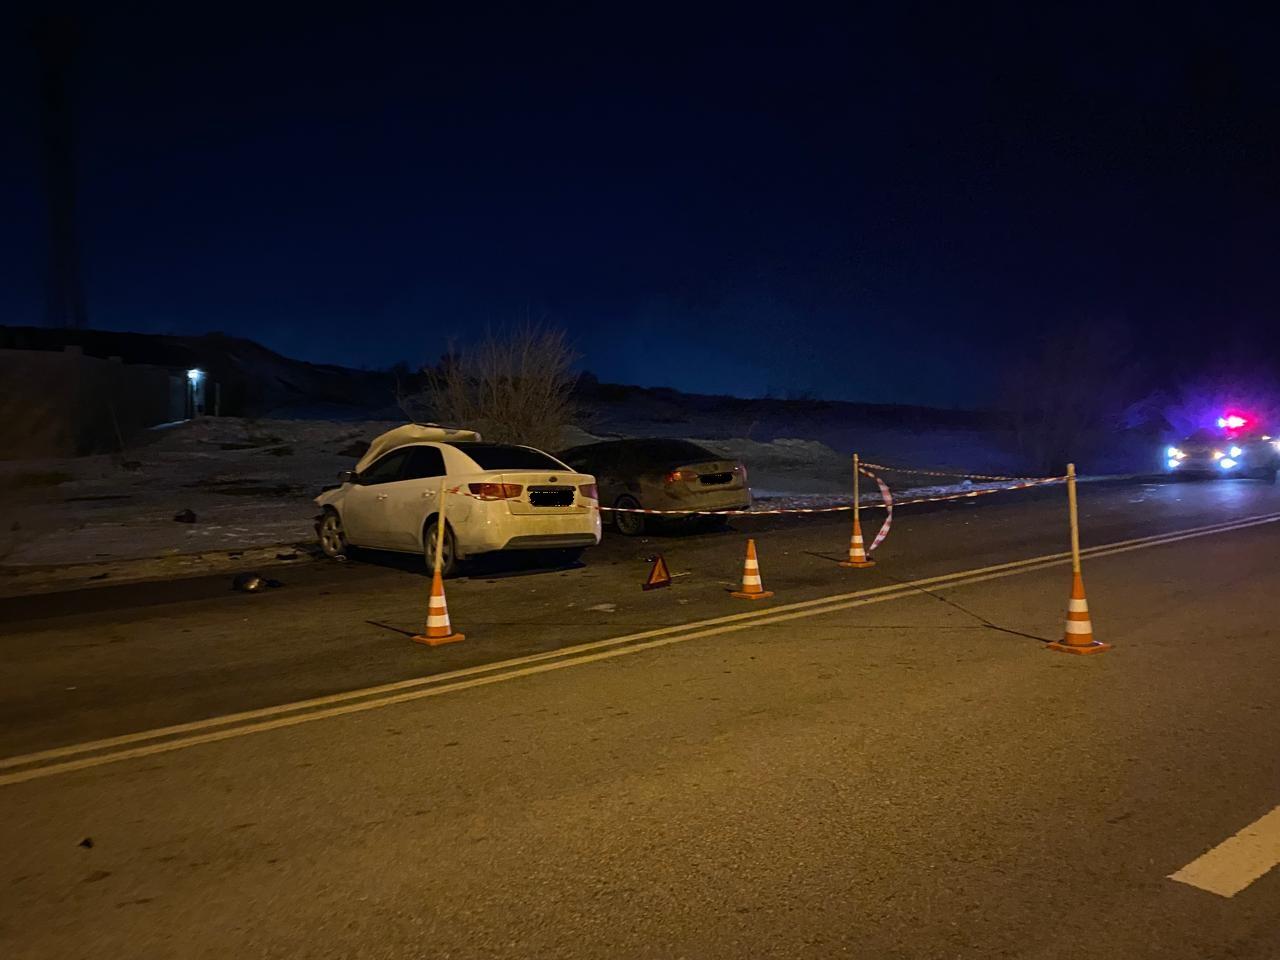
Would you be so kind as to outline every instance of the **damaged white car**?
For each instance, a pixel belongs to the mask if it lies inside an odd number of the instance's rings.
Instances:
[[[526,446],[485,442],[474,432],[411,424],[395,429],[375,439],[354,470],[340,473],[341,486],[322,493],[315,501],[322,511],[316,522],[321,549],[330,557],[345,557],[352,547],[422,554],[429,566],[434,565],[441,490],[445,489],[445,529],[441,563],[445,575],[453,573],[460,562],[472,556],[506,550],[548,550],[556,562],[570,562],[601,540],[601,523],[596,478],[576,472],[545,452]]]

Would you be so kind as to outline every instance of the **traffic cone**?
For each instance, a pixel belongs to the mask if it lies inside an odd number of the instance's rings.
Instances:
[[[425,633],[411,638],[416,642],[434,646],[465,640],[465,635],[453,631],[451,625],[445,598],[441,574],[438,569],[434,571],[428,610]]]
[[[840,562],[841,567],[864,568],[874,566],[876,562],[869,558],[865,551],[863,538],[859,518],[854,518],[848,559]]]
[[[1062,642],[1054,642],[1046,645],[1051,649],[1061,652],[1083,655],[1103,652],[1111,648],[1111,645],[1094,639],[1081,575],[1078,571],[1074,573],[1072,590],[1069,602],[1064,639]]]
[[[769,598],[773,596],[773,592],[764,590],[762,584],[756,552],[754,539],[748,539],[741,590],[730,593],[732,597],[749,600],[760,600]]]

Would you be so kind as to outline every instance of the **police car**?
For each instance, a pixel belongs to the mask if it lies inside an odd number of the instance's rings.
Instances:
[[[1280,465],[1280,440],[1253,429],[1250,418],[1237,414],[1225,414],[1217,420],[1217,430],[1203,429],[1165,449],[1165,465],[1168,473],[1179,476],[1222,477],[1241,477],[1266,480],[1275,483]]]

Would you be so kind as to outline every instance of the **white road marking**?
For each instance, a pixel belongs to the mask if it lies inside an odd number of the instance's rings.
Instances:
[[[1228,898],[1240,892],[1280,863],[1280,805],[1175,873],[1168,875],[1170,879]]]
[[[1066,563],[1071,554],[1063,552],[975,569],[666,627],[468,668],[284,704],[1,759],[0,769],[27,768],[0,775],[0,786],[7,785],[295,725],[319,719],[349,714],[625,655],[674,644],[916,595],[921,588],[946,589],[1034,572]],[[1082,552],[1083,556],[1102,557],[1280,521],[1276,513],[1096,546]]]

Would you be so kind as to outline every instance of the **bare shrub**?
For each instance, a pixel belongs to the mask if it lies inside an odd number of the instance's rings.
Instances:
[[[1106,444],[1107,439],[1121,427],[1125,411],[1142,389],[1142,375],[1126,348],[1124,331],[1109,325],[1081,324],[1079,330],[1045,337],[1038,346],[1010,366],[1004,382],[1004,408],[1011,414],[1019,453],[1028,468],[1047,475],[1060,474],[1068,461],[1084,464]]]
[[[443,423],[479,430],[487,440],[524,444],[553,450],[559,447],[562,429],[574,422],[576,413],[571,393],[578,377],[571,370],[577,358],[562,329],[526,324],[505,331],[488,333],[485,339],[464,353],[450,352],[436,369],[428,371],[425,399],[435,418]]]

